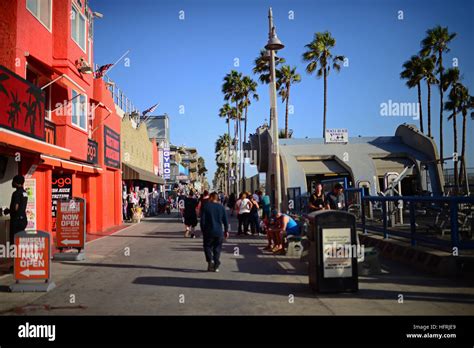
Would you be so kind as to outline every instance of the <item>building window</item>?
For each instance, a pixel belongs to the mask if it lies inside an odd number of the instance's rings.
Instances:
[[[26,5],[27,9],[51,32],[51,4],[52,0],[27,0]]]
[[[78,9],[74,6],[72,6],[71,17],[71,32],[72,38],[81,48],[85,53],[86,49],[86,22],[85,18]]]
[[[72,124],[82,129],[87,131],[87,124],[86,95],[80,94],[74,90],[72,90]]]

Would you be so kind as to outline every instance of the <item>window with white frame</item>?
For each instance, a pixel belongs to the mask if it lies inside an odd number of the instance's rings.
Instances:
[[[26,7],[47,29],[51,31],[51,24],[52,4],[52,0],[26,0]]]
[[[71,102],[72,106],[72,124],[73,124],[84,130],[87,130],[87,103],[85,94],[80,94],[76,91],[72,89],[72,98]]]
[[[71,12],[71,31],[72,39],[81,47],[83,51],[86,51],[86,19],[78,9],[73,5]]]

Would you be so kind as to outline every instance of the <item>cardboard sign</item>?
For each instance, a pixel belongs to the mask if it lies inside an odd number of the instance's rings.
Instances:
[[[15,235],[15,242],[17,253],[14,262],[14,276],[15,280],[47,280],[50,276],[50,257],[49,253],[50,249],[50,243],[49,234],[41,231],[35,232],[37,233],[20,232]]]
[[[76,248],[83,249],[85,241],[85,224],[86,220],[85,211],[85,200],[78,198],[74,198],[69,200],[59,200],[57,206],[57,216],[56,223],[57,227],[56,232],[57,248]]]

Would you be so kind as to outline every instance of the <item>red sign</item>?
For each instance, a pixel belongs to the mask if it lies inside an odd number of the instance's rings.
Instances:
[[[49,250],[50,252],[49,234],[39,231],[36,233],[20,232],[15,235],[16,255],[14,263],[14,276],[16,280],[35,280],[40,279],[44,280],[49,279],[50,263]]]
[[[44,91],[4,67],[0,65],[0,127],[7,128],[17,132],[43,140],[45,139],[45,110],[44,106],[45,102],[45,98]]]
[[[78,248],[83,249],[85,241],[85,201],[81,199],[75,198],[70,200],[59,200],[57,204],[56,230],[57,248]]]

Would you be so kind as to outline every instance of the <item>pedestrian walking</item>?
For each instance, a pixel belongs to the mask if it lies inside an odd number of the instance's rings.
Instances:
[[[252,235],[260,235],[260,231],[259,210],[259,204],[257,200],[256,199],[255,195],[251,195],[250,197],[251,207],[249,215],[249,222],[251,230]]]
[[[345,208],[345,200],[343,191],[343,187],[344,186],[339,183],[338,183],[334,185],[333,189],[326,197],[326,209],[335,210],[344,210]]]
[[[248,231],[249,225],[249,219],[251,206],[252,204],[248,198],[246,193],[241,193],[239,200],[235,203],[235,208],[238,214],[238,230],[237,235],[241,235],[243,234],[250,235],[250,232]]]
[[[184,201],[184,211],[183,216],[184,214],[185,233],[185,237],[188,238],[188,237],[195,238],[195,228],[198,222],[196,209],[197,211],[198,201],[194,197],[193,191],[190,191],[188,197]]]
[[[310,195],[309,203],[308,207],[310,212],[318,211],[320,210],[324,210],[326,205],[325,200],[325,198],[322,185],[323,184],[319,183],[315,185],[315,190],[311,196]]]
[[[236,198],[234,193],[231,193],[228,198],[228,206],[231,211],[231,216],[233,216],[236,202]]]
[[[199,200],[198,208],[199,216],[201,215],[201,212],[203,208],[209,200],[210,198],[209,192],[206,189],[201,196]]]
[[[17,175],[13,177],[12,186],[15,190],[12,194],[11,201],[9,209],[5,209],[4,213],[10,215],[10,233],[9,237],[10,244],[14,244],[14,238],[15,234],[19,232],[24,231],[27,226],[27,221],[26,208],[28,199],[28,195],[23,186],[25,181],[24,177],[20,175]]]
[[[208,202],[203,206],[200,223],[200,227],[203,234],[203,245],[206,261],[208,265],[207,271],[219,272],[220,261],[220,257],[223,241],[229,237],[229,229],[227,217],[225,209],[219,202],[218,194],[214,192],[210,196]]]

